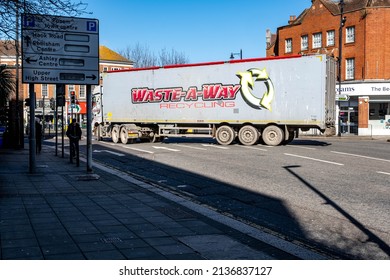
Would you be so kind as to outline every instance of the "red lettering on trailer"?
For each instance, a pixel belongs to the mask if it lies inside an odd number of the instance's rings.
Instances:
[[[206,84],[202,86],[202,90],[198,91],[197,87],[189,87],[187,91],[185,91],[181,88],[166,88],[162,89],[160,88],[156,89],[142,88],[133,88],[131,91],[131,99],[133,103],[148,103],[169,102],[192,101],[197,101],[201,97],[203,101],[226,100],[234,100],[242,85],[233,85],[211,84]]]

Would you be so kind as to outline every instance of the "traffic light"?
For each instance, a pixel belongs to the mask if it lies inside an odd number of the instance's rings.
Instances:
[[[55,110],[55,99],[54,98],[50,98],[50,108],[53,110]]]
[[[65,106],[65,97],[64,95],[61,95],[56,97],[57,98],[56,103],[57,101],[57,106],[60,107]]]
[[[76,102],[76,100],[75,91],[72,91],[70,92],[71,96],[71,104],[75,104]]]
[[[30,98],[25,98],[25,106],[28,107],[30,106]]]
[[[65,85],[63,84],[56,84],[56,103],[58,107],[66,106],[65,105]]]

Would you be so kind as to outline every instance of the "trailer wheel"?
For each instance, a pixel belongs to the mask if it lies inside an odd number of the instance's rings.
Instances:
[[[153,132],[149,134],[149,142],[152,143],[158,142],[160,141],[160,137],[158,137],[156,133]]]
[[[276,146],[281,144],[284,138],[284,133],[282,129],[277,126],[273,125],[270,125],[264,129],[262,134],[262,138],[265,144],[271,146]]]
[[[243,126],[239,131],[238,135],[238,139],[240,142],[242,144],[246,146],[250,146],[255,144],[259,139],[259,134],[258,130],[254,127],[250,125],[245,125],[247,126]]]
[[[123,144],[127,144],[129,139],[128,138],[128,131],[126,127],[124,125],[120,130],[120,139]]]
[[[226,125],[219,127],[216,132],[216,138],[217,142],[221,145],[230,145],[233,141],[235,137],[235,133],[233,129],[229,126]]]
[[[112,140],[114,143],[118,143],[119,141],[119,127],[116,125],[114,125],[111,132],[111,136]]]
[[[295,136],[295,132],[293,131],[288,131],[289,135],[288,134],[288,139],[283,141],[282,142],[283,145],[286,145],[290,143],[294,140]]]

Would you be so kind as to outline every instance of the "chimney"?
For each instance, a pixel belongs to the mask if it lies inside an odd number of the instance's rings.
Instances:
[[[291,15],[289,20],[288,23],[289,25],[293,24],[296,19],[296,16],[295,15]]]

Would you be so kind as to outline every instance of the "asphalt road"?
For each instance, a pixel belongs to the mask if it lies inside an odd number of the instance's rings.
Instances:
[[[274,147],[259,145],[249,147],[236,144],[225,146],[216,145],[212,140],[201,139],[173,138],[160,143],[114,144],[108,141],[93,142],[93,158],[143,179],[156,183],[161,187],[177,193],[198,203],[203,204],[291,241],[302,243],[313,249],[328,253],[331,257],[345,259],[390,259],[390,143],[383,140],[370,140],[326,138],[295,140],[289,145]]]

